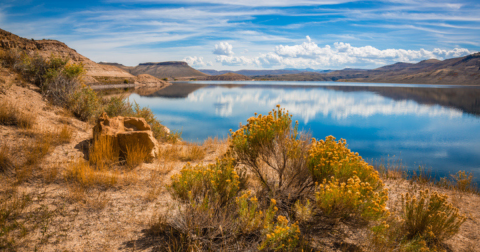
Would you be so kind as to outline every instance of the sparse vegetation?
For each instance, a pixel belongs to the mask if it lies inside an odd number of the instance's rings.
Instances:
[[[0,103],[0,124],[5,125],[14,125],[19,127],[23,129],[31,129],[35,123],[36,119],[36,115],[33,113],[26,110],[21,110],[17,107],[11,102],[7,100],[2,100]]]

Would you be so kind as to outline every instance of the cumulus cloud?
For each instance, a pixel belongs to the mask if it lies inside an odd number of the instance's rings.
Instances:
[[[224,55],[220,55],[216,57],[216,61],[220,63],[225,66],[234,66],[247,65],[252,63],[253,61],[253,60],[243,56],[239,57],[229,56]]]
[[[307,41],[299,45],[288,46],[280,45],[275,47],[275,53],[280,56],[288,58],[297,58],[316,59],[314,61],[326,63],[329,65],[333,65],[349,63],[368,62],[378,62],[383,63],[386,61],[415,62],[421,60],[434,58],[442,60],[446,58],[459,57],[474,53],[466,48],[457,48],[450,50],[435,49],[431,51],[423,49],[417,50],[393,49],[389,49],[381,50],[371,46],[355,47],[348,43],[336,42],[333,47],[326,45],[324,47],[320,47],[307,36]]]
[[[232,56],[234,53],[232,49],[233,49],[233,46],[227,42],[220,42],[220,44],[215,44],[215,48],[213,52],[214,54],[221,55]]]
[[[196,67],[212,66],[214,64],[211,62],[204,62],[203,57],[191,56],[189,56],[185,58],[182,60],[186,62],[191,66]]]

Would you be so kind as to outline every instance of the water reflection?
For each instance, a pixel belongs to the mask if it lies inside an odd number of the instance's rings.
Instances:
[[[461,117],[463,113],[460,109],[444,107],[437,105],[423,105],[411,100],[404,100],[398,101],[368,92],[345,93],[332,90],[320,89],[310,89],[294,90],[276,89],[265,92],[264,90],[243,88],[240,92],[229,92],[219,88],[204,88],[188,95],[187,100],[193,103],[208,100],[214,100],[215,114],[222,117],[227,117],[232,116],[234,107],[242,108],[247,104],[256,104],[260,107],[274,108],[276,104],[281,104],[287,109],[295,115],[299,116],[305,124],[314,119],[318,115],[329,116],[338,119],[343,119],[352,116],[356,116],[369,117],[375,115],[408,115],[408,114],[420,116],[446,116],[450,118]]]
[[[210,136],[226,137],[230,129],[236,129],[256,112],[266,114],[278,104],[290,111],[299,122],[300,129],[311,132],[312,136],[321,139],[328,135],[347,139],[350,148],[367,159],[386,159],[390,155],[400,156],[404,163],[413,168],[422,165],[430,167],[440,174],[461,170],[474,171],[480,176],[480,88],[438,88],[358,86],[339,87],[335,86],[319,87],[306,86],[208,85],[182,83],[160,90],[138,90],[129,97],[143,106],[149,106],[163,123],[169,128],[182,131],[184,139],[190,141],[201,141]]]

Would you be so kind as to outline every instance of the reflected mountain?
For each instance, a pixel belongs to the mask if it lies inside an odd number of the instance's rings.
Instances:
[[[273,99],[278,100],[289,103],[288,99],[296,104],[296,107],[302,107],[300,103],[305,103],[305,107],[297,111],[311,110],[313,104],[319,105],[318,101],[322,99],[320,90],[333,90],[345,92],[368,92],[377,94],[395,101],[414,101],[419,104],[428,105],[438,105],[444,107],[456,109],[455,111],[449,114],[453,116],[460,111],[475,115],[480,115],[480,88],[474,87],[431,88],[415,87],[382,87],[360,86],[310,86],[294,85],[290,86],[282,85],[247,85],[235,84],[230,85],[224,84],[220,85],[206,84],[177,83],[162,89],[151,89],[147,90],[143,88],[134,91],[141,96],[152,97],[179,98],[199,99],[202,94],[205,95],[202,90],[210,90],[215,87],[238,88],[242,88],[246,90],[261,90],[265,89],[276,90],[285,90],[282,99]],[[261,98],[255,95],[255,91],[242,94],[237,94],[243,97],[219,97],[215,107],[221,116],[228,116],[232,108],[229,102],[243,100],[253,102],[253,99],[266,99],[265,97]],[[338,100],[334,102],[338,104],[342,103],[351,105],[347,101],[342,101]],[[328,107],[333,101],[330,100],[325,103],[323,108]],[[192,94],[199,89],[200,94]],[[444,108],[442,113],[445,113],[446,108]],[[396,110],[392,106],[390,110]],[[365,108],[359,107],[360,111]],[[370,112],[366,112],[365,117]],[[290,94],[287,92],[295,92]],[[415,109],[411,107],[410,110]]]

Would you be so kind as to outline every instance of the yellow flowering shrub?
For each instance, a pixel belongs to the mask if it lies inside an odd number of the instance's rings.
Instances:
[[[267,229],[271,229],[273,225],[273,220],[275,215],[278,210],[276,206],[276,201],[272,200],[268,209],[264,213],[260,208],[257,197],[255,196],[251,197],[251,192],[249,191],[236,198],[237,207],[238,215],[238,220],[242,229],[243,233],[249,233],[258,230]]]
[[[192,167],[192,166],[189,162],[180,172],[180,174],[172,175],[172,182],[169,188],[173,195],[183,200],[201,200],[214,201],[221,204],[225,204],[230,200],[235,198],[240,190],[244,189],[246,180],[243,172],[237,173],[233,159],[226,157],[221,159],[217,159],[216,163],[207,165],[200,164]]]
[[[269,192],[288,191],[294,194],[305,191],[305,188],[313,185],[306,163],[306,154],[308,150],[309,142],[305,136],[298,133],[298,121],[293,127],[291,116],[286,110],[277,105],[276,109],[270,111],[268,115],[256,115],[248,119],[247,125],[241,126],[239,130],[231,132],[230,151],[235,157],[239,164],[244,165]]]
[[[251,159],[256,159],[259,154],[258,150],[264,145],[270,145],[274,144],[275,136],[282,134],[286,134],[290,131],[292,122],[291,115],[283,109],[280,108],[280,105],[277,105],[277,110],[273,110],[267,115],[255,115],[247,120],[247,125],[241,126],[239,130],[231,133],[232,138],[231,143],[231,147],[237,152],[246,155]]]
[[[460,215],[459,210],[450,203],[448,203],[448,196],[444,194],[440,194],[436,192],[430,193],[428,189],[424,191],[420,191],[418,198],[407,193],[406,195],[402,195],[402,215],[403,219],[401,221],[404,231],[406,240],[416,239],[420,237],[428,243],[433,244],[447,239],[458,233],[460,226],[465,222],[466,218],[464,215]]]
[[[285,216],[279,215],[277,218],[277,222],[275,223],[274,228],[265,230],[266,233],[265,238],[259,247],[259,250],[265,250],[263,249],[272,250],[280,250],[289,251],[297,247],[299,243],[301,232],[299,227],[297,223],[290,224],[288,220]]]
[[[390,214],[386,208],[386,202],[388,199],[388,194],[386,188],[382,191],[378,192],[367,182],[362,182],[359,177],[353,175],[353,178],[349,178],[346,183],[338,180],[332,177],[330,181],[325,180],[316,189],[315,196],[317,207],[323,211],[328,216],[339,217],[343,218],[358,217],[365,219],[375,220]]]
[[[308,166],[313,178],[316,182],[320,182],[333,176],[342,182],[346,182],[347,180],[356,176],[363,182],[368,182],[374,190],[384,186],[377,171],[370,165],[357,153],[353,153],[347,146],[346,140],[342,139],[337,142],[334,136],[329,136],[324,140],[317,141],[316,139],[312,139],[312,143],[308,153]]]

